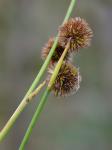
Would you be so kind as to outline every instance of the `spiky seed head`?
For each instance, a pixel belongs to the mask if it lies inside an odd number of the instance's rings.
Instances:
[[[59,41],[55,50],[51,59],[51,62],[52,64],[57,62],[60,58],[64,50],[64,47],[60,45]],[[42,51],[41,56],[42,54],[42,59],[46,59],[52,47],[54,42],[54,38],[50,38],[43,48]],[[70,60],[71,57],[69,53],[68,52],[66,56],[65,57],[66,62],[67,61]]]
[[[78,51],[79,48],[84,48],[89,46],[91,41],[91,39],[93,35],[92,29],[90,28],[88,23],[83,19],[79,18],[81,17],[75,17],[77,18],[72,18],[63,24],[59,29],[59,40],[62,46],[65,46],[67,43],[69,39],[71,39],[70,46],[70,50],[73,51]]]
[[[58,96],[65,96],[78,91],[79,87],[80,87],[81,77],[79,73],[79,69],[78,69],[75,67],[70,63],[65,63],[64,61],[63,65],[62,65],[57,77],[56,78],[55,83],[53,85],[52,90],[53,90],[55,95]],[[49,70],[48,71],[49,73],[48,80],[48,82],[53,72],[54,68],[54,66],[50,66]]]

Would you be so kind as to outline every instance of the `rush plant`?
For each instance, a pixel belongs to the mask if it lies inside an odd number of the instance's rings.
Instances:
[[[38,120],[39,116],[42,111],[47,100],[47,98],[51,91],[53,91],[55,96],[66,96],[71,94],[77,92],[80,86],[81,78],[81,76],[78,68],[74,66],[71,62],[72,56],[74,52],[75,54],[79,52],[81,48],[89,47],[93,33],[92,30],[87,22],[79,17],[77,17],[69,19],[70,16],[76,1],[77,0],[71,0],[71,2],[62,25],[61,25],[58,30],[58,34],[55,39],[55,37],[51,37],[42,49],[41,56],[42,54],[42,59],[46,59],[40,70],[37,76],[20,104],[14,113],[0,133],[0,141],[2,141],[6,136],[13,126],[15,122],[21,113],[24,109],[33,99],[46,84],[46,88],[42,96],[32,119],[24,137],[21,143],[19,150],[24,150],[25,146],[27,143],[29,139],[33,129]],[[47,69],[48,73],[44,81],[38,85],[39,82],[41,78]]]

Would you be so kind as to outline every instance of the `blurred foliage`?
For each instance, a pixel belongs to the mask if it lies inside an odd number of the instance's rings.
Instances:
[[[112,68],[112,37],[112,1],[110,0],[86,0],[84,1],[78,0],[72,15],[73,17],[78,16],[85,18],[90,24],[94,32],[94,36],[91,47],[87,49],[82,49],[78,55],[74,59],[75,64],[80,67],[80,71],[83,79],[81,85],[81,87],[78,93],[72,96],[63,98],[56,98],[51,94],[44,110],[37,125],[34,130],[26,149],[29,150],[42,150],[46,149],[47,150],[51,149],[56,150],[74,150],[72,149],[81,150],[112,150]],[[0,100],[0,127],[1,129],[14,111],[24,95],[43,63],[40,56],[41,52],[41,49],[50,36],[56,35],[58,26],[60,25],[63,19],[69,3],[69,0],[28,0],[0,0]],[[22,114],[17,121],[11,132],[0,146],[0,150],[17,150],[27,127],[35,110],[35,107],[39,100],[39,96]]]

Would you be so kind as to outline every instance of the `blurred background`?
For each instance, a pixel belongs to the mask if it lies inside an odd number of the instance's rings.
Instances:
[[[81,89],[74,95],[63,98],[56,98],[51,94],[45,107],[33,132],[29,142],[26,147],[26,150],[93,150],[112,150],[112,0],[78,0],[72,14],[73,17],[79,16],[87,20],[94,32],[94,35],[91,47],[80,50],[80,52],[74,59],[74,64],[79,67],[82,76]],[[40,56],[41,53],[41,49],[50,36],[56,36],[58,27],[61,24],[64,17],[70,1],[68,0],[0,0],[0,128],[1,130],[22,99],[39,70],[43,62]],[[18,119],[13,128],[6,138],[0,145],[0,150],[17,150],[24,135],[33,114],[39,101],[39,97],[42,95],[42,91],[29,106],[25,110]]]

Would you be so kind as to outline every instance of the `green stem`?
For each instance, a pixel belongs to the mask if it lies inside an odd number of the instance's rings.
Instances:
[[[45,85],[46,84],[46,80],[42,82],[32,93],[28,96],[26,100],[28,103],[32,101],[35,96],[37,96],[37,95],[40,91]]]
[[[38,120],[40,114],[43,109],[44,106],[47,98],[50,92],[51,91],[47,88],[44,93],[38,106],[38,108],[37,108],[35,113],[28,128],[26,133],[20,146],[19,150],[24,150],[24,148],[27,143],[29,139],[33,129],[35,125],[37,120]]]
[[[66,55],[70,45],[70,40],[69,40],[64,51],[61,56],[55,68],[50,80],[48,86],[49,89],[51,89],[57,76],[63,62],[64,58]]]
[[[69,40],[68,44],[67,44],[65,49],[58,62],[50,79],[48,86],[45,91],[44,94],[41,99],[39,105],[38,105],[35,113],[28,128],[21,144],[19,150],[24,150],[24,148],[28,141],[31,135],[33,129],[35,125],[38,120],[40,114],[44,107],[44,105],[47,100],[47,98],[52,88],[53,84],[54,83],[60,69],[63,62],[64,58],[65,57],[68,50],[69,48],[70,42]]]
[[[45,81],[42,83],[30,94],[28,95],[30,96],[26,97],[27,98],[21,101],[23,102],[21,102],[16,110],[16,111],[9,120],[5,127],[3,129],[0,134],[0,141],[2,141],[2,140],[6,135],[9,131],[10,130],[9,126],[10,128],[10,125],[14,123],[15,113],[17,114],[15,115],[19,115],[22,111],[29,103],[30,101],[31,103],[31,101],[40,91],[44,86],[46,83],[46,81]]]
[[[3,129],[0,133],[0,141],[2,141],[6,136],[13,126],[15,122],[19,116],[26,106],[26,99],[29,95],[35,88],[43,75],[45,71],[46,70],[52,56],[54,52],[58,42],[58,36],[57,36],[52,47],[48,56],[41,68],[37,76],[32,84],[29,89],[22,101],[19,106],[15,111],[14,113],[9,120]],[[68,20],[70,16],[76,1],[77,0],[71,0],[71,3],[70,4],[64,20],[63,23],[64,23]]]

